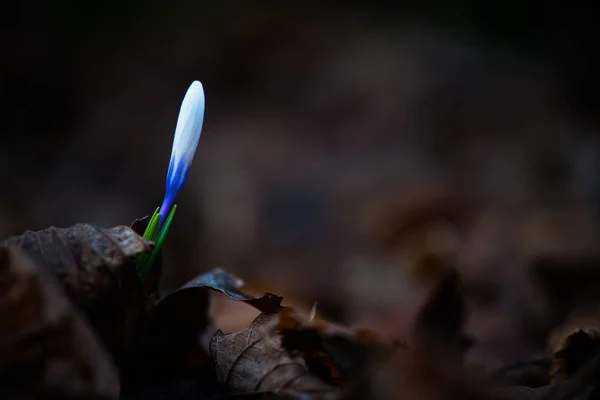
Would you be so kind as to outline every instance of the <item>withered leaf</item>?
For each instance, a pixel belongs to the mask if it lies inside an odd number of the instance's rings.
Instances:
[[[20,236],[12,237],[0,243],[0,248],[11,246],[18,246],[37,264],[49,271],[59,282],[68,296],[75,305],[84,311],[92,324],[118,361],[133,346],[144,315],[145,303],[141,284],[133,261],[136,255],[151,250],[154,243],[145,240],[128,227],[119,226],[108,229],[102,229],[89,224],[78,224],[67,229],[53,227],[37,232],[29,231]]]
[[[161,302],[168,301],[173,301],[184,292],[189,293],[206,293],[206,291],[201,291],[198,289],[211,289],[222,292],[230,298],[237,301],[242,301],[256,308],[262,312],[269,313],[278,311],[281,307],[281,303],[283,297],[268,293],[259,298],[243,293],[241,290],[244,284],[243,280],[219,268],[216,268],[208,272],[200,275],[189,281],[179,289],[170,295],[165,297]]]
[[[211,340],[210,347],[211,357],[215,360],[218,380],[225,385],[228,394],[261,392],[286,393],[302,393],[316,397],[331,395],[333,388],[309,373],[302,357],[287,352],[282,346],[282,340],[277,328],[279,321],[279,313],[261,313],[249,327],[237,332],[228,334],[218,331]]]
[[[129,263],[136,255],[152,249],[153,243],[142,238],[130,228],[123,226],[119,226],[108,229],[102,229],[90,224],[77,224],[68,228],[60,228],[52,227],[37,232],[27,231],[22,235],[9,238],[0,243],[0,248],[15,245],[20,247],[39,265],[44,267],[53,274],[64,287],[70,298],[85,309],[87,305],[102,297],[115,286],[122,269],[134,269],[133,263]]]
[[[0,392],[3,398],[14,398],[117,399],[119,394],[119,381],[113,365],[91,329],[62,293],[52,277],[40,268],[19,249],[11,247],[0,249],[0,354]]]
[[[278,329],[282,335],[284,347],[289,351],[301,352],[310,372],[320,377],[325,382],[338,385],[351,379],[363,370],[369,355],[374,356],[376,352],[388,352],[393,351],[392,347],[377,340],[376,334],[363,329],[357,330],[350,329],[318,319],[307,320],[298,313],[289,308],[281,309]]]
[[[243,281],[219,268],[216,268],[194,278],[177,290],[163,297],[156,303],[150,323],[143,351],[157,363],[161,365],[169,365],[172,372],[178,366],[184,367],[202,353],[199,342],[199,336],[206,328],[210,321],[210,294],[211,290],[222,292],[232,299],[244,302],[253,306],[262,311],[271,312],[278,310],[281,306],[282,297],[268,293],[259,298],[248,295],[242,292]]]

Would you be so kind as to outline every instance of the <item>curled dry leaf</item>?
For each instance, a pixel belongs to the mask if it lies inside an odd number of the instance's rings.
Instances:
[[[113,289],[123,269],[135,268],[132,263],[128,263],[138,254],[150,251],[153,246],[152,242],[146,241],[131,229],[124,226],[119,226],[108,229],[102,229],[90,224],[78,224],[68,228],[60,228],[52,227],[38,232],[28,231],[20,236],[12,237],[0,243],[0,247],[7,247],[11,245],[19,246],[39,265],[44,267],[53,274],[64,287],[70,298],[84,309],[89,305]]]
[[[310,372],[320,377],[325,382],[338,385],[353,378],[363,369],[369,357],[374,357],[375,353],[390,352],[393,348],[379,340],[375,333],[366,329],[350,329],[319,319],[306,319],[301,315],[288,307],[281,310],[278,328],[282,335],[283,345],[288,351],[299,352],[303,357]]]
[[[11,246],[18,246],[39,265],[47,270],[57,279],[72,302],[84,311],[90,321],[110,350],[119,362],[125,353],[133,346],[144,315],[145,303],[141,284],[136,271],[134,261],[136,255],[151,250],[153,243],[145,240],[128,227],[119,226],[108,229],[103,229],[87,224],[78,224],[66,229],[53,227],[37,232],[29,231],[18,237],[12,237],[0,243],[0,248]]]
[[[18,248],[2,248],[0,252],[0,354],[0,398],[15,398],[116,399],[119,394],[119,380],[113,366],[93,332],[63,294],[50,276],[36,265]]]
[[[268,293],[258,298],[246,294],[241,291],[244,282],[237,277],[217,268],[196,277],[177,290],[163,297],[156,303],[148,332],[148,336],[144,348],[145,355],[152,359],[154,363],[163,366],[168,365],[172,372],[179,367],[184,367],[202,357],[202,351],[199,342],[199,336],[207,327],[210,321],[210,294],[212,290],[222,292],[231,299],[244,302],[264,312],[275,312],[281,308],[282,297]]]
[[[226,272],[220,268],[216,268],[206,273],[202,274],[191,280],[179,289],[170,295],[165,297],[162,302],[166,300],[175,298],[183,293],[199,293],[198,289],[212,289],[223,293],[233,300],[242,301],[256,308],[262,312],[271,313],[278,311],[281,307],[281,303],[283,297],[268,293],[259,298],[243,293],[241,290],[244,285],[244,281],[232,274]],[[206,294],[206,291],[201,292]]]
[[[215,334],[210,344],[211,357],[215,360],[218,380],[225,385],[227,393],[232,394],[270,392],[291,397],[293,393],[301,394],[307,398],[319,398],[332,396],[333,388],[314,376],[310,374],[302,357],[288,352],[283,348],[281,335],[277,330],[279,319],[279,313],[262,313],[253,322],[250,327],[234,333],[226,334],[220,331]]]

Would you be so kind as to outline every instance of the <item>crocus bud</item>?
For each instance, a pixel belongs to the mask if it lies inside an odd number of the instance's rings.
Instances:
[[[184,183],[193,160],[202,129],[205,106],[205,98],[202,84],[198,81],[194,81],[188,89],[182,102],[176,126],[171,155],[166,181],[166,192],[161,206],[159,212],[159,230],[172,207],[174,199]]]

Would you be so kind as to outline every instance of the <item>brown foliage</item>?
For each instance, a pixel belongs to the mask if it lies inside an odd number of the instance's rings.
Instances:
[[[256,296],[248,294],[241,279],[218,268],[199,275],[165,296],[156,289],[161,263],[143,286],[135,270],[134,257],[154,246],[134,232],[143,230],[146,220],[137,220],[131,228],[119,227],[106,230],[82,224],[66,229],[52,228],[15,237],[0,243],[0,322],[1,367],[0,393],[11,397],[20,396],[78,398],[116,398],[123,386],[122,398],[138,399],[151,392],[169,398],[211,398],[218,395],[230,399],[319,399],[348,400],[377,398],[422,399],[595,399],[600,368],[600,332],[597,313],[598,261],[593,257],[573,259],[537,259],[531,268],[533,283],[531,297],[538,296],[547,313],[548,350],[546,354],[524,354],[522,360],[488,372],[465,363],[465,355],[480,338],[470,336],[466,329],[473,314],[473,291],[466,289],[461,275],[446,255],[434,254],[421,258],[417,280],[421,288],[418,299],[380,323],[349,327],[317,315],[316,304],[310,313],[282,304],[283,297],[269,293]],[[232,333],[216,332],[206,349],[201,342],[220,315],[215,315],[210,303],[216,295],[261,312],[249,326]],[[409,328],[405,336],[391,335],[382,326],[395,323],[397,317]],[[121,369],[119,380],[111,357]]]
[[[309,373],[304,360],[301,356],[288,353],[283,347],[281,335],[277,330],[280,316],[276,313],[263,313],[253,321],[250,327],[237,332],[228,334],[218,331],[211,341],[210,346],[211,355],[215,360],[218,378],[225,386],[227,393],[235,393],[270,392],[291,395],[296,392],[305,393],[317,397],[322,394],[327,394],[334,389]]]
[[[89,224],[78,224],[68,228],[57,228],[53,227],[37,232],[29,231],[20,236],[12,237],[0,243],[0,248],[18,246],[41,267],[55,277],[73,303],[84,312],[100,336],[119,363],[136,344],[144,316],[145,302],[140,282],[133,262],[136,255],[151,250],[154,243],[145,240],[128,227],[120,226],[108,229],[102,229]]]
[[[119,380],[113,365],[93,331],[62,293],[53,279],[18,248],[11,247],[0,249],[0,352],[0,397],[22,398],[111,399],[119,398]]]

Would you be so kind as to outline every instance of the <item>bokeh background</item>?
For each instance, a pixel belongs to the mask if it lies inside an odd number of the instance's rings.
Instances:
[[[423,266],[424,255],[442,255],[458,268],[472,293],[468,329],[480,342],[471,360],[496,366],[536,350],[546,312],[525,275],[530,260],[541,255],[587,254],[596,252],[600,193],[600,164],[598,48],[594,33],[597,17],[591,6],[576,3],[456,1],[452,2],[308,1],[108,1],[34,0],[6,3],[0,13],[0,233],[3,237],[33,229],[87,222],[109,227],[147,215],[161,202],[172,137],[181,100],[191,80],[202,80],[207,100],[204,128],[189,180],[178,198],[179,209],[164,251],[163,289],[173,289],[198,273],[219,266],[236,273],[257,289],[269,290],[309,305],[318,300],[322,313],[339,322],[368,324],[392,331],[401,330],[419,283],[434,273]]]

